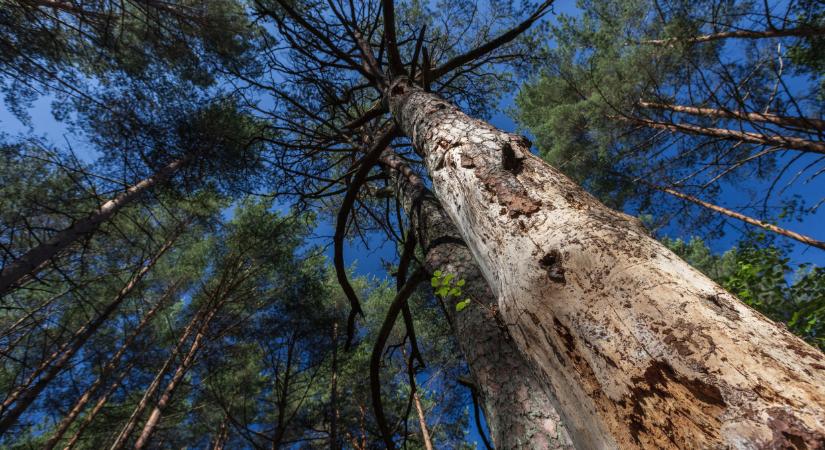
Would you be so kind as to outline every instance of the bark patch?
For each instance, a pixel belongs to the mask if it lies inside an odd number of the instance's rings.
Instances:
[[[463,168],[474,168],[475,166],[475,162],[473,158],[472,157],[465,154],[462,154],[460,160],[460,166]]]
[[[665,441],[686,443],[698,437],[696,433],[705,438],[718,439],[719,415],[727,406],[718,387],[697,379],[687,377],[679,374],[666,361],[654,360],[641,376],[633,377],[630,398],[630,413],[628,421],[631,436],[638,444],[642,444],[641,435],[659,444]],[[622,400],[620,404],[627,407],[626,401]]]
[[[769,426],[772,431],[772,441],[767,444],[764,448],[776,448],[802,450],[818,450],[825,449],[825,435],[811,430],[801,421],[790,413],[783,409],[779,408],[772,408],[769,412]]]
[[[508,173],[506,174],[500,170],[496,171],[484,170],[480,167],[477,167],[474,172],[487,191],[495,195],[499,204],[507,210],[508,217],[515,218],[522,216],[530,217],[534,213],[540,210],[541,203],[532,199],[522,185],[513,177]]]

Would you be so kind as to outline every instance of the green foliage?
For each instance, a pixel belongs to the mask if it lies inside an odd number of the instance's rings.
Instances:
[[[579,0],[580,15],[560,15],[534,69],[516,99],[516,121],[533,135],[540,155],[613,208],[632,208],[637,213],[670,214],[684,204],[636,180],[644,180],[658,186],[674,186],[683,191],[697,186],[696,195],[713,203],[720,191],[717,182],[750,187],[754,181],[770,183],[784,162],[778,152],[766,152],[757,158],[747,159],[765,147],[705,135],[666,131],[638,124],[636,119],[730,129],[762,130],[762,126],[731,120],[639,107],[639,100],[736,110],[759,111],[768,109],[777,115],[818,117],[822,112],[820,86],[801,77],[794,79],[792,91],[775,91],[777,73],[806,73],[817,81],[822,74],[817,61],[824,52],[818,38],[719,40],[692,45],[686,38],[726,30],[764,28],[756,6],[750,1],[721,2],[712,0],[658,2],[650,0]],[[791,2],[797,19],[773,23],[781,27],[821,26],[821,1]],[[691,225],[708,222],[708,214],[693,206],[689,214],[677,214],[678,219]],[[804,212],[791,195],[771,199]],[[642,41],[675,39],[668,45],[645,45]],[[777,65],[776,48],[789,49],[783,56],[781,70]],[[721,181],[713,177],[730,167]],[[781,133],[793,135],[799,130],[783,129]]]
[[[90,79],[103,83],[116,83],[119,76],[149,79],[156,77],[159,70],[200,86],[207,86],[216,82],[216,69],[227,63],[237,67],[246,63],[253,47],[256,29],[245,13],[245,4],[236,0],[188,0],[171,4],[130,0],[122,2],[86,2],[53,8],[33,2],[4,2],[0,12],[0,66],[5,75],[0,78],[0,86],[6,94],[7,104],[20,116],[25,116],[24,106],[44,88],[55,87],[52,81],[59,76],[66,86],[77,87]]]
[[[819,34],[802,38],[790,46],[788,50],[788,55],[798,73],[806,75],[819,83],[819,101],[825,100],[825,37]],[[800,26],[825,28],[825,4],[816,0],[798,0],[794,5],[794,12]]]
[[[464,279],[454,280],[455,275],[446,273],[440,270],[436,270],[433,274],[430,283],[434,293],[445,301],[451,298],[457,298],[463,296],[462,288],[466,282]],[[465,309],[472,301],[468,298],[461,301],[457,302],[455,308],[459,312]]]

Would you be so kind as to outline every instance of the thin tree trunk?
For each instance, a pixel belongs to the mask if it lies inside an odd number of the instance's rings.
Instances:
[[[97,230],[100,225],[113,217],[115,213],[150,189],[157,184],[170,178],[185,163],[187,159],[180,159],[172,162],[151,176],[130,187],[124,192],[104,203],[95,211],[87,217],[76,222],[68,228],[61,231],[24,254],[5,267],[0,274],[0,298],[16,287],[28,276],[34,275],[45,267],[50,260],[60,254],[74,243]]]
[[[517,347],[557,395],[559,410],[577,448],[821,448],[825,443],[825,356],[781,326],[756,313],[645,233],[638,221],[606,207],[565,176],[530,152],[530,145],[524,138],[502,132],[482,121],[472,119],[447,102],[401,79],[388,89],[388,104],[397,123],[423,155],[436,195],[461,234],[498,301],[498,309]]]
[[[151,398],[157,391],[163,378],[176,359],[185,343],[202,317],[204,311],[200,311],[194,315],[183,331],[181,335],[163,365],[145,391],[141,399],[138,403],[127,421],[123,426],[111,446],[109,450],[119,450],[123,448],[147,406]]]
[[[71,450],[77,443],[82,434],[85,430],[94,420],[100,411],[114,392],[119,388],[123,381],[129,373],[133,365],[129,364],[125,369],[109,387],[105,392],[98,400],[90,412],[85,417],[76,430],[72,437],[68,440],[64,450]]]
[[[669,188],[664,187],[645,182],[642,183],[655,189],[673,196],[690,202],[710,210],[761,228],[774,233],[796,240],[801,243],[822,249],[825,249],[825,242],[817,240],[812,238],[774,225],[719,206]]]
[[[154,316],[162,307],[165,302],[176,290],[178,284],[173,284],[168,288],[164,294],[148,312],[144,316],[141,321],[130,335],[125,339],[123,343],[105,365],[94,383],[88,387],[85,391],[76,401],[65,417],[61,420],[52,436],[44,445],[43,450],[50,450],[54,448],[69,428],[75,421],[87,404],[117,368],[121,359],[127,350],[131,347],[135,340],[150,322]]]
[[[289,387],[290,387],[295,345],[295,335],[289,340],[287,350],[287,359],[285,365],[285,372],[281,383],[282,385],[278,395],[277,408],[277,419],[275,425],[275,431],[271,443],[271,450],[277,450],[282,444],[286,429],[288,411],[287,411],[289,396]],[[272,383],[277,384],[277,375]],[[277,386],[273,386],[274,390]]]
[[[136,273],[130,279],[113,300],[99,314],[76,331],[66,344],[49,356],[27,380],[23,387],[17,390],[7,397],[3,404],[3,414],[0,420],[0,435],[4,434],[28,408],[55,377],[63,370],[73,357],[95,332],[107,321],[161,257],[172,245],[178,236],[180,230],[176,230],[174,236],[168,240],[148,262]]]
[[[416,391],[413,395],[414,402],[416,409],[423,440],[425,450],[433,450],[433,446],[432,442],[427,425],[424,409],[423,409],[418,392]]]
[[[770,123],[781,126],[809,129],[820,131],[825,131],[825,121],[819,119],[804,117],[788,117],[765,113],[752,112],[748,112],[701,107],[686,106],[671,104],[653,102],[639,101],[638,106],[642,108],[664,110],[694,115],[721,118],[734,119],[748,121]]]
[[[413,403],[415,407],[424,446],[426,450],[433,450],[433,446],[431,436],[427,425],[425,413],[420,398],[418,386],[412,383],[411,383]],[[412,367],[412,363],[406,349],[402,345],[402,354],[407,368]]]
[[[190,368],[195,358],[203,343],[208,326],[217,311],[217,307],[209,313],[200,326],[196,335],[186,355],[176,369],[172,377],[165,388],[150,414],[141,433],[135,443],[134,448],[136,450],[142,449],[148,442],[156,427],[160,419],[162,413],[170,401],[173,394]]]
[[[766,145],[801,151],[825,154],[825,142],[812,141],[792,136],[768,135],[752,132],[700,126],[687,123],[669,123],[640,118],[626,119],[631,122],[636,123],[655,129],[660,129],[697,135],[701,135],[728,140],[733,140],[762,145]]]
[[[338,418],[338,394],[337,389],[338,367],[338,338],[339,330],[337,318],[333,324],[332,337],[332,343],[333,347],[332,352],[331,375],[330,398],[330,450],[338,450],[337,424]],[[338,309],[336,306],[336,314]]]
[[[237,289],[238,285],[249,277],[251,273],[242,271],[244,260],[237,257],[237,262],[231,270],[227,269],[222,272],[217,288],[210,293],[209,298],[199,311],[192,319],[167,360],[146,391],[127,422],[110,448],[110,450],[119,450],[123,447],[140,419],[150,399],[156,392],[165,373],[174,362],[190,334],[195,330],[196,336],[187,354],[182,361],[152,411],[135,444],[136,449],[145,445],[153,432],[165,407],[168,403],[181,378],[188,369],[200,346],[208,326],[211,321],[229,298],[229,294]],[[194,325],[199,322],[197,330]]]
[[[759,39],[794,36],[799,37],[819,36],[825,34],[825,28],[819,27],[799,27],[794,28],[767,30],[762,31],[742,30],[723,32],[705,35],[683,38],[675,38],[652,40],[643,40],[638,42],[641,44],[663,46],[671,46],[680,43],[701,43],[733,38],[748,39]]]
[[[228,439],[229,430],[228,423],[228,418],[224,418],[221,422],[219,430],[216,436],[212,446],[212,450],[223,450]]]
[[[554,405],[556,400],[552,390],[537,377],[520,354],[495,310],[496,301],[463,239],[445,211],[420,180],[401,159],[386,151],[381,160],[386,167],[391,167],[398,194],[417,232],[418,239],[425,252],[424,262],[429,273],[440,270],[465,281],[462,298],[452,298],[445,308],[481,398],[482,405],[493,442],[497,449],[572,449],[572,443]],[[466,297],[472,300],[471,306],[457,313],[454,305]]]

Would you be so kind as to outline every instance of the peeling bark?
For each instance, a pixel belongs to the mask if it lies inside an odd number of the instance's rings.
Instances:
[[[825,444],[825,355],[745,305],[656,241],[633,218],[609,209],[554,168],[532,154],[526,141],[469,117],[440,98],[400,79],[389,89],[388,106],[399,126],[423,155],[436,194],[471,251],[498,302],[497,306],[516,346],[557,395],[559,410],[577,448],[822,448]],[[501,160],[508,145],[521,157],[517,170],[508,170]]]
[[[455,303],[463,299],[454,298],[451,304],[446,305],[447,312],[481,398],[481,402],[494,445],[500,449],[572,449],[571,441],[553,404],[552,392],[536,377],[517,350],[505,327],[494,311],[496,301],[465,243],[442,207],[404,162],[389,152],[380,159],[384,165],[392,168],[399,196],[418,233],[418,239],[425,252],[425,264],[428,271],[442,270],[466,281],[463,292],[473,303],[460,313],[455,311]]]

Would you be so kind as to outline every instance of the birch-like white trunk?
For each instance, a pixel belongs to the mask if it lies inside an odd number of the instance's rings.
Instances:
[[[606,207],[561,173],[530,153],[529,142],[465,115],[453,105],[401,79],[390,88],[387,101],[394,118],[423,155],[436,195],[461,233],[498,301],[499,310],[518,348],[556,393],[562,417],[577,448],[822,448],[825,444],[825,356],[785,329],[752,310],[645,233],[636,220]]]

